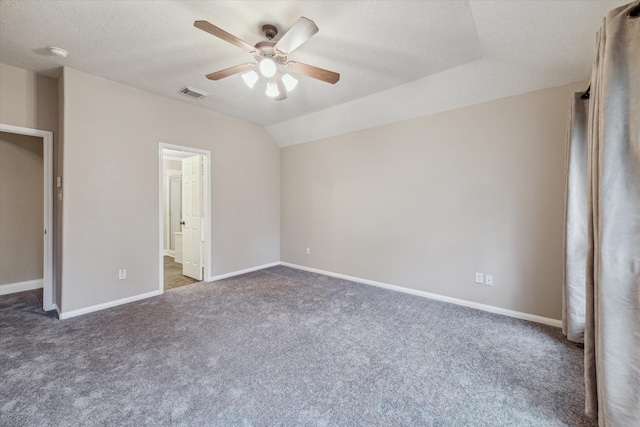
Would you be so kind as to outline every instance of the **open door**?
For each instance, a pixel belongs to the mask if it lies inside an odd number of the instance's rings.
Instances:
[[[203,225],[203,213],[202,198],[203,194],[202,175],[203,171],[202,158],[202,154],[182,159],[182,218],[183,248],[183,275],[199,280],[203,280],[203,248],[204,244]]]

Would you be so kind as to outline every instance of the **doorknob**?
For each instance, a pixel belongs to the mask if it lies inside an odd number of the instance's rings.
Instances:
[[[180,221],[180,224],[184,226],[185,225],[185,221]]]

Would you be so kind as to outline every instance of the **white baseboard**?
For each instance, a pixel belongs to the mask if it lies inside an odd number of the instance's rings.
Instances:
[[[136,301],[148,298],[162,294],[163,293],[159,290],[154,291],[129,297],[96,305],[66,312],[62,312],[58,311],[60,319],[66,319],[89,313]]]
[[[213,276],[207,279],[207,282],[212,282],[239,275],[275,266],[282,264],[280,261],[266,264],[245,269],[236,271],[215,276]]]
[[[317,269],[289,263],[281,261],[281,265],[297,269],[325,275],[374,286],[441,301],[503,315],[511,317],[548,325],[558,327],[562,327],[562,321],[555,319],[540,316],[488,305],[427,292],[375,281]]]
[[[132,302],[160,295],[164,292],[157,290],[151,292],[104,303],[88,307],[67,312],[62,312],[56,307],[60,319],[66,319],[93,312]],[[274,266],[280,265],[280,262],[275,262],[266,264],[228,273],[211,277],[206,281],[211,282],[223,279]]]
[[[169,256],[175,258],[175,251],[173,250],[168,249],[164,249],[164,254],[165,256]]]
[[[275,262],[266,264],[232,272],[210,277],[206,281],[212,282],[271,267],[281,265],[297,269],[325,275],[405,293],[481,310],[502,315],[557,327],[563,326],[561,320],[544,317],[493,306],[422,291],[342,274],[285,262]],[[163,294],[162,290],[155,291],[97,305],[67,312],[60,312],[59,308],[54,306],[61,320],[100,310]]]
[[[32,290],[43,288],[43,279],[36,279],[32,280],[8,284],[0,285],[0,295],[5,295],[10,294]]]

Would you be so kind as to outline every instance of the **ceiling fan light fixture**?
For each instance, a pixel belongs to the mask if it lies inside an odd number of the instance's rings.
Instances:
[[[277,70],[276,64],[274,60],[268,57],[264,57],[260,62],[259,65],[259,69],[262,75],[268,78],[270,78],[274,76]]]
[[[246,73],[242,74],[242,78],[246,84],[249,88],[253,88],[258,80],[259,80],[259,76],[257,72],[252,70]]]
[[[332,84],[338,83],[341,74],[310,65],[293,61],[287,61],[289,54],[318,32],[318,28],[314,22],[304,17],[300,17],[296,22],[277,42],[273,40],[277,33],[277,28],[270,24],[263,25],[263,32],[268,41],[261,41],[252,46],[239,38],[206,21],[200,20],[194,22],[195,27],[239,48],[252,55],[257,62],[245,63],[207,74],[205,78],[216,81],[239,73],[249,88],[254,88],[256,84],[264,78],[267,82],[266,95],[277,100],[287,100],[287,94],[297,88],[298,80],[286,72],[299,74]]]
[[[294,90],[298,83],[298,80],[293,77],[289,74],[285,74],[282,78],[282,81],[288,93]]]
[[[266,95],[270,97],[274,98],[280,95],[279,91],[276,84],[273,82],[268,82],[267,84]]]

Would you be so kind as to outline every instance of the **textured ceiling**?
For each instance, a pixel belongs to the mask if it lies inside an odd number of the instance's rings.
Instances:
[[[604,13],[626,1],[250,1],[23,1],[1,0],[0,5],[0,59],[2,63],[53,76],[62,65],[262,125],[283,146],[321,138],[587,78],[589,74],[595,32]],[[282,35],[301,15],[313,20],[321,30],[288,58],[341,73],[341,79],[335,86],[301,76],[299,85],[286,101],[276,102],[266,96],[261,88],[248,89],[238,75],[215,82],[205,79],[205,74],[252,60],[250,54],[193,27],[194,20],[207,20],[252,44],[263,39],[260,29],[264,23],[275,24]],[[188,100],[177,93],[185,84],[212,94],[203,101]],[[47,46],[59,46],[71,52],[65,61],[48,55]]]

